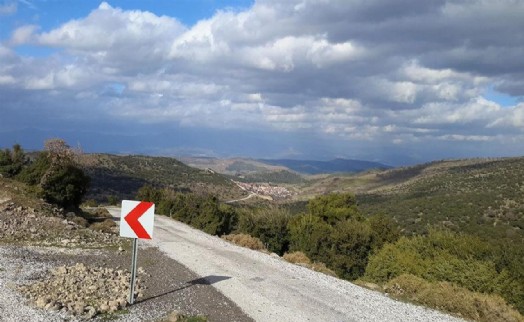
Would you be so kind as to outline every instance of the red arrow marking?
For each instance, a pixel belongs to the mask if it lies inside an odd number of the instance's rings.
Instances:
[[[138,220],[149,208],[153,206],[153,203],[149,202],[144,202],[142,201],[128,214],[124,218],[125,220],[137,236],[137,238],[147,239],[151,239],[150,235],[147,232]]]

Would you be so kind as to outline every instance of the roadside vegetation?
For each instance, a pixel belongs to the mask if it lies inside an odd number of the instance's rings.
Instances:
[[[138,199],[155,202],[159,213],[171,217],[240,245],[259,250],[267,249],[284,257],[288,261],[349,280],[358,280],[369,283],[374,283],[395,296],[474,319],[487,321],[488,317],[499,316],[501,321],[521,321],[522,316],[517,311],[524,312],[524,249],[522,245],[509,243],[503,240],[487,241],[475,236],[456,232],[443,228],[430,228],[427,233],[413,236],[402,236],[397,223],[385,215],[366,216],[359,209],[354,195],[347,193],[335,193],[316,197],[309,201],[304,212],[292,213],[284,207],[272,206],[233,207],[220,204],[214,196],[206,195],[185,194],[168,189],[145,186],[139,190]],[[460,309],[441,302],[438,298],[447,296],[445,292],[457,290],[468,295],[469,301]],[[421,286],[420,291],[408,290],[410,279],[413,284]],[[398,285],[402,291],[392,292],[392,285]],[[427,290],[435,286],[435,294]],[[504,303],[502,308],[495,303]],[[474,311],[469,305],[476,305]]]

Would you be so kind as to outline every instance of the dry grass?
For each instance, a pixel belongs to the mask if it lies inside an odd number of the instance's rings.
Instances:
[[[116,225],[116,224],[113,220],[109,219],[107,219],[101,222],[96,222],[90,225],[89,228],[95,230],[107,233],[109,233],[113,232],[113,227],[117,226]]]
[[[404,299],[430,307],[456,314],[464,318],[479,321],[486,321],[524,322],[524,318],[520,313],[507,304],[500,296],[477,293],[447,282],[440,282],[432,283],[412,275],[406,274],[398,277],[388,282],[385,287],[385,291],[399,298]]]
[[[320,262],[314,262],[312,263],[310,259],[304,253],[299,251],[297,251],[290,253],[286,253],[283,255],[283,259],[291,263],[299,265],[310,269],[319,272],[335,277],[338,277],[336,273],[332,270],[327,267],[324,263]]]
[[[304,253],[299,251],[297,251],[290,253],[286,253],[283,255],[283,259],[291,263],[296,264],[311,264],[311,260]]]
[[[221,238],[227,241],[242,247],[248,248],[254,250],[263,251],[267,252],[266,248],[260,239],[251,236],[247,234],[231,234],[229,235],[223,235]]]
[[[76,216],[72,218],[71,221],[82,227],[88,227],[89,223],[88,222],[85,218],[78,216]]]

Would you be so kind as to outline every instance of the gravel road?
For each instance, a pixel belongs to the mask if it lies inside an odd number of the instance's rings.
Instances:
[[[463,321],[457,318],[426,308],[393,300],[383,294],[360,287],[346,281],[335,278],[286,262],[279,258],[233,245],[215,236],[211,236],[164,216],[156,215],[153,240],[144,243],[156,246],[162,251],[200,276],[234,302],[246,313],[257,321],[416,321]],[[113,216],[119,216],[120,210],[116,208],[108,208]]]

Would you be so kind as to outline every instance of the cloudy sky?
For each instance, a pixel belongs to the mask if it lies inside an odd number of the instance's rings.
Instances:
[[[236,156],[325,160],[339,157],[372,160],[397,165],[449,158],[524,155],[524,0],[240,0],[76,1],[54,0],[0,0],[0,146],[7,147],[17,142],[29,149],[40,149],[45,138],[60,137],[88,152],[140,153],[175,156],[179,155]]]

